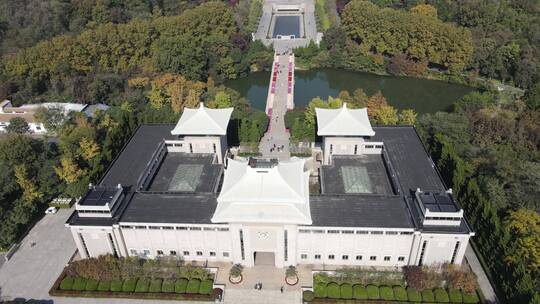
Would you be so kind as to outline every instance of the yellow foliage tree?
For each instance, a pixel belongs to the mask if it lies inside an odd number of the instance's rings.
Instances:
[[[55,171],[59,178],[65,181],[69,184],[75,183],[82,177],[86,174],[86,171],[80,168],[74,159],[66,157],[62,157],[60,161],[60,167],[55,167]]]
[[[414,13],[437,18],[437,10],[434,6],[427,4],[419,4],[410,9],[411,12]]]
[[[414,125],[416,122],[417,114],[414,110],[410,109],[403,109],[399,115],[399,124],[404,125]]]
[[[536,272],[540,271],[540,215],[534,210],[530,210],[522,208],[515,211],[511,211],[505,222],[505,226],[510,232],[515,242],[515,256],[507,256],[507,261],[512,263],[514,261],[519,258],[523,259],[526,263],[529,270]]]
[[[100,147],[99,146],[95,141],[95,140],[84,137],[80,140],[79,144],[81,152],[81,155],[84,160],[89,161],[93,159],[98,155],[100,151]]]
[[[393,125],[397,124],[398,120],[398,117],[397,110],[393,107],[389,105],[384,105],[379,108],[379,109],[375,118],[378,123],[384,125]]]
[[[23,191],[23,198],[26,202],[31,203],[43,197],[43,194],[38,191],[36,184],[33,180],[29,179],[27,169],[25,165],[19,165],[14,167],[14,171],[17,183]]]

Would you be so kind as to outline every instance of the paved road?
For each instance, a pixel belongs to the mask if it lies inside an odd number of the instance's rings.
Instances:
[[[263,157],[274,158],[285,160],[290,158],[289,143],[289,134],[285,127],[284,117],[287,110],[288,84],[288,70],[289,54],[278,56],[278,61],[279,65],[277,69],[278,71],[276,82],[276,86],[271,116],[268,130],[263,137],[259,145],[259,150]]]
[[[499,303],[496,295],[489,281],[487,276],[484,271],[471,245],[469,245],[466,250],[465,255],[467,262],[471,268],[474,273],[476,274],[479,285],[485,298],[487,303]]]

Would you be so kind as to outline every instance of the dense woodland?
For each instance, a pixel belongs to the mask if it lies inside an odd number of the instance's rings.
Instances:
[[[0,142],[0,248],[8,248],[40,216],[48,201],[59,195],[78,196],[84,192],[89,182],[98,182],[103,173],[140,123],[175,123],[184,108],[203,102],[212,108],[235,106],[229,142],[233,144],[257,142],[267,126],[266,114],[252,109],[238,93],[221,85],[223,80],[249,76],[249,72],[268,69],[272,60],[272,50],[251,40],[250,33],[257,27],[262,0],[206,1],[151,0],[36,0],[14,1],[0,0],[0,99],[9,98],[16,104],[55,101],[108,104],[112,108],[90,120],[79,114],[64,118],[53,110],[41,112],[38,116],[53,133],[55,139],[27,137],[24,122],[16,122]],[[453,188],[477,234],[474,241],[498,289],[500,297],[510,303],[540,303],[540,189],[540,5],[535,0],[352,0],[316,0],[317,23],[325,35],[320,47],[313,45],[296,50],[297,62],[303,68],[332,67],[386,74],[445,79],[477,86],[479,78],[495,79],[524,90],[526,94],[518,99],[502,102],[498,91],[486,86],[456,102],[452,111],[418,116],[413,109],[399,110],[389,105],[380,93],[369,97],[360,89],[333,97],[316,98],[305,109],[292,111],[285,116],[293,141],[316,140],[314,107],[340,107],[344,101],[351,107],[367,107],[373,125],[415,124],[448,186]]]

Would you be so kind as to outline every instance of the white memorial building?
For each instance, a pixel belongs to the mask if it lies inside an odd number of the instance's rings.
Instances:
[[[222,261],[246,265],[270,264],[280,267],[302,264],[315,264],[361,266],[397,266],[442,263],[461,263],[470,237],[474,234],[465,220],[463,211],[443,182],[414,128],[407,126],[371,127],[366,109],[317,109],[318,134],[322,139],[321,166],[313,166],[314,161],[294,157],[285,161],[270,159],[229,157],[226,136],[232,109],[209,109],[202,105],[197,109],[185,109],[177,125],[141,125],[97,185],[91,185],[87,193],[76,205],[76,209],[66,224],[71,231],[79,252],[83,258],[109,254],[152,258],[169,255],[181,257],[187,261]],[[310,187],[310,177],[318,176],[320,187]]]

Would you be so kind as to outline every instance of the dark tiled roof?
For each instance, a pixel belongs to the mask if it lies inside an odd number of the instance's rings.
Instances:
[[[373,227],[396,228],[415,228],[411,219],[405,202],[403,198],[399,196],[361,195],[320,195],[320,196],[310,196],[310,207],[313,224],[313,226],[354,227]]]
[[[409,193],[410,190],[414,191],[419,188],[425,191],[438,191],[443,192],[446,190],[443,183],[425,149],[414,127],[402,126],[404,127],[374,127],[375,135],[369,141],[382,141],[396,172],[398,180],[404,193]]]
[[[138,178],[146,167],[158,145],[164,139],[174,139],[170,132],[174,126],[173,124],[160,124],[156,125],[141,125],[108,170],[101,181],[101,185],[113,185],[122,184],[122,186],[130,186],[135,189]]]
[[[211,223],[210,220],[217,206],[217,201],[214,194],[192,194],[136,193],[131,200],[128,207],[121,217],[119,221],[124,222],[159,223],[195,223],[202,224]]]

